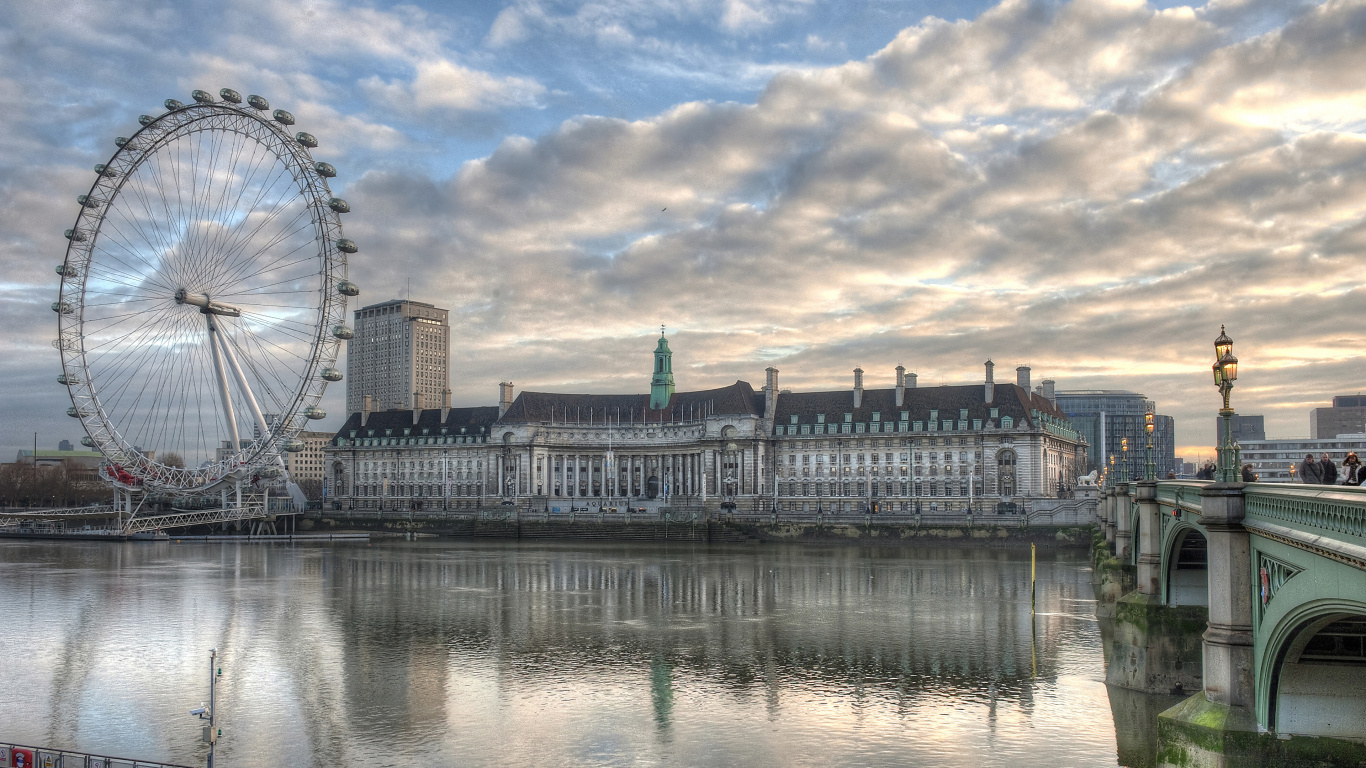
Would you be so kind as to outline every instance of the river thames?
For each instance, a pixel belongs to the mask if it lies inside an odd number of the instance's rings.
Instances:
[[[985,549],[561,544],[459,541],[327,544],[9,542],[0,548],[0,740],[186,764],[203,764],[207,751],[190,710],[208,699],[208,648],[218,647],[223,670],[218,692],[219,766],[856,766],[1113,766],[1118,762],[1115,726],[1085,552],[1040,553],[1037,614],[1031,619],[1029,552]]]

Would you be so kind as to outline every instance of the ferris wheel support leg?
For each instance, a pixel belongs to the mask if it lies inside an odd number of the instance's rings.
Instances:
[[[212,357],[217,378],[224,409],[224,415],[232,442],[231,448],[234,453],[241,449],[241,445],[227,377],[224,367],[222,350],[226,348],[221,339],[221,334],[218,329],[212,314],[205,313],[208,324]]]
[[[251,389],[232,349],[226,337],[219,331],[219,342],[224,356],[245,399],[253,417],[256,421],[263,437],[270,435],[270,426],[267,422]],[[215,323],[211,319],[209,323]]]

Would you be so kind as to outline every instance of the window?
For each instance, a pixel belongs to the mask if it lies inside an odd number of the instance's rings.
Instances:
[[[880,412],[873,412],[871,416],[871,422],[881,422],[881,416]]]

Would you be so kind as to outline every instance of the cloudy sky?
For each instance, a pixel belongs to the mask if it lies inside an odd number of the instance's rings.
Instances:
[[[919,374],[921,386],[979,380],[987,357],[1007,372],[1024,363],[1062,387],[1141,390],[1177,419],[1179,447],[1209,451],[1218,399],[1209,377],[1213,338],[1226,323],[1243,366],[1234,399],[1241,413],[1264,413],[1271,436],[1307,436],[1309,409],[1361,387],[1361,276],[1366,268],[1366,2],[1215,0],[1201,6],[1121,0],[1032,1],[560,0],[407,4],[206,0],[171,2],[6,3],[0,6],[0,361],[0,459],[38,438],[42,448],[81,436],[61,385],[51,303],[76,199],[141,113],[159,114],[162,99],[226,87],[267,96],[323,142],[314,155],[339,167],[332,189],[352,203],[345,232],[363,248],[350,263],[365,304],[407,294],[452,310],[452,387],[458,404],[493,404],[500,379],[527,390],[646,391],[657,326],[669,325],[680,388],[703,388],[745,379],[760,386],[765,366],[779,367],[785,389],[845,388],[860,365],[872,386],[890,386],[898,363]],[[333,386],[325,403],[339,425],[345,386]]]

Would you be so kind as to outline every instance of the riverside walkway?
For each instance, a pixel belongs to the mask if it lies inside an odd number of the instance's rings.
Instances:
[[[1366,490],[1356,487],[1193,481],[1140,481],[1103,488],[1099,505],[1105,542],[1097,557],[1098,612],[1114,619],[1108,683],[1155,693],[1197,692],[1159,717],[1160,765],[1360,765],[1366,762]]]

